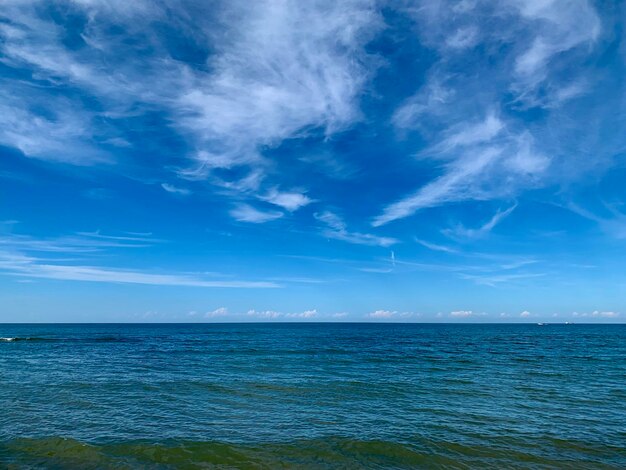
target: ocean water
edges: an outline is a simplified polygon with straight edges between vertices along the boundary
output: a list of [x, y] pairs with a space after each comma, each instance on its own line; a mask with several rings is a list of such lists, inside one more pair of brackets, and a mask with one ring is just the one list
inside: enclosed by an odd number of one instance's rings
[[314, 324], [104, 325], [0, 325], [0, 458], [0, 468], [104, 469], [285, 468], [501, 468], [626, 468], [626, 325], [545, 325]]

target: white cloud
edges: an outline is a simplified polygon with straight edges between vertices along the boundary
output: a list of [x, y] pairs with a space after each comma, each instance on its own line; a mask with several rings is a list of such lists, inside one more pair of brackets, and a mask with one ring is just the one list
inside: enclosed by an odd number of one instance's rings
[[429, 249], [429, 250], [443, 252], [452, 254], [457, 253], [459, 253], [459, 251], [453, 248], [443, 245], [436, 244], [428, 242], [415, 238], [415, 241], [419, 244]]
[[613, 318], [618, 317], [620, 314], [618, 312], [610, 311], [593, 311], [591, 315], [596, 317]]
[[325, 211], [320, 213], [316, 213], [314, 216], [317, 220], [326, 224], [327, 228], [322, 231], [323, 236], [343, 241], [354, 244], [388, 247], [399, 242], [398, 240], [388, 237], [383, 237], [371, 234], [367, 234], [356, 232], [349, 232], [345, 223], [339, 216], [329, 211]]
[[465, 317], [469, 317], [475, 314], [472, 311], [468, 310], [460, 310], [458, 311], [454, 311], [450, 312], [450, 316], [455, 317], [461, 317], [459, 318]]
[[604, 203], [602, 208], [605, 214], [599, 215], [593, 212], [583, 208], [573, 203], [569, 203], [565, 208], [572, 211], [580, 216], [590, 220], [596, 222], [605, 233], [617, 239], [626, 239], [626, 214], [625, 214], [616, 208]]
[[345, 222], [337, 215], [329, 211], [324, 212], [315, 214], [315, 218], [320, 221], [325, 223], [331, 230], [338, 232], [345, 232], [347, 228]]
[[443, 113], [446, 107], [454, 98], [455, 91], [448, 88], [442, 83], [439, 77], [432, 79], [425, 85], [413, 96], [406, 100], [395, 112], [391, 120], [395, 126], [401, 129], [421, 128], [422, 124], [425, 124], [427, 115]]
[[258, 197], [262, 200], [278, 206], [288, 211], [293, 212], [313, 202], [314, 201], [305, 194], [298, 192], [281, 192], [274, 188], [266, 194]]
[[[414, 192], [388, 205], [372, 222], [375, 227], [412, 215], [422, 209], [460, 202], [515, 198], [520, 192], [579, 175], [600, 160], [588, 156], [572, 159], [572, 152], [561, 152], [563, 141], [582, 140], [582, 136], [595, 136], [582, 121], [572, 122], [572, 111], [564, 112], [561, 107], [585, 93], [585, 87], [593, 82], [592, 77], [585, 77], [583, 63], [590, 54], [601, 32], [601, 23], [593, 6], [586, 0], [566, 2], [535, 0], [514, 0], [496, 3], [473, 2], [456, 3], [443, 1], [424, 4], [417, 8], [407, 8], [407, 14], [417, 21], [421, 43], [435, 50], [440, 58], [428, 72], [426, 83], [396, 110], [392, 122], [404, 133], [415, 132], [428, 147], [419, 157], [442, 161], [441, 173]], [[550, 109], [540, 126], [522, 119], [510, 110], [537, 106]], [[453, 47], [472, 47], [479, 44], [486, 50], [499, 50], [498, 54], [485, 60], [483, 53], [459, 56]], [[615, 153], [616, 145], [595, 141], [589, 144], [571, 145], [572, 149], [599, 148]], [[602, 111], [605, 120], [615, 114]]]
[[446, 44], [448, 46], [455, 49], [465, 49], [471, 47], [475, 45], [477, 41], [478, 29], [474, 26], [470, 26], [464, 27], [458, 29], [452, 36], [447, 39]]
[[488, 167], [501, 156], [501, 150], [497, 148], [489, 148], [478, 154], [474, 154], [465, 161], [458, 162], [451, 167], [449, 172], [427, 184], [413, 194], [387, 206], [382, 213], [373, 220], [372, 225], [377, 227], [399, 219], [407, 217], [424, 208], [435, 207], [447, 203], [470, 199], [486, 199], [486, 195], [480, 186], [474, 184], [475, 180], [488, 172]]
[[530, 76], [537, 72], [538, 69], [543, 68], [546, 61], [551, 55], [550, 48], [541, 38], [535, 40], [529, 49], [517, 59], [515, 68], [518, 73], [523, 76]]
[[576, 0], [564, 3], [554, 0], [525, 0], [512, 3], [518, 8], [522, 17], [533, 21], [534, 33], [535, 37], [528, 48], [517, 57], [514, 70], [521, 76], [519, 78], [529, 86], [534, 86], [546, 78], [549, 73], [548, 64], [556, 55], [565, 52], [583, 44], [595, 41], [600, 33], [601, 25], [597, 13], [587, 0]]
[[[259, 198], [292, 212], [312, 202], [304, 193], [278, 191], [275, 179], [291, 169], [263, 155], [286, 140], [311, 135], [331, 136], [363, 119], [358, 101], [380, 61], [366, 51], [366, 46], [385, 25], [375, 0], [321, 1], [304, 4], [295, 0], [222, 1], [209, 5], [196, 2], [163, 3], [137, 0], [131, 2], [78, 0], [63, 2], [66, 14], [86, 19], [79, 29], [82, 47], [66, 47], [66, 26], [44, 14], [35, 0], [9, 2], [0, 13], [0, 54], [5, 65], [34, 74], [35, 86], [3, 81], [0, 94], [0, 143], [20, 150], [28, 156], [77, 164], [90, 164], [120, 160], [132, 146], [116, 129], [126, 119], [157, 111], [191, 148], [187, 161], [171, 169], [186, 178], [209, 178], [216, 188]], [[207, 58], [188, 62], [172, 56], [171, 39], [153, 25], [175, 26], [180, 37], [193, 42], [196, 50]], [[70, 89], [72, 98], [50, 95], [49, 88]], [[183, 195], [187, 190], [164, 184], [163, 189]], [[264, 218], [249, 212], [242, 219], [256, 221]], [[227, 176], [217, 169], [235, 169]], [[267, 177], [270, 167], [273, 180]]]
[[488, 113], [483, 121], [476, 123], [464, 123], [455, 127], [443, 141], [432, 149], [432, 152], [439, 153], [444, 153], [462, 147], [474, 146], [474, 145], [491, 142], [495, 138], [504, 130], [505, 126], [501, 119], [492, 112]]
[[397, 311], [381, 310], [377, 310], [373, 312], [372, 312], [367, 315], [369, 318], [378, 319], [386, 319], [394, 317], [398, 313]]
[[359, 270], [360, 271], [368, 273], [384, 274], [388, 274], [394, 272], [393, 268], [379, 268], [361, 267], [363, 268], [358, 268]]
[[30, 252], [43, 252], [71, 254], [100, 252], [111, 248], [123, 248], [127, 249], [148, 247], [165, 241], [153, 237], [149, 234], [106, 235], [99, 232], [79, 232], [73, 235], [41, 239], [30, 236], [11, 233], [0, 237], [0, 247], [6, 250]]
[[402, 320], [406, 320], [412, 317], [417, 316], [412, 312], [400, 312], [393, 310], [377, 310], [367, 314], [366, 317], [376, 320], [384, 320], [393, 318], [394, 319]]
[[225, 316], [229, 314], [228, 309], [224, 307], [220, 307], [212, 311], [206, 312], [204, 315], [205, 318], [212, 318], [216, 317]]
[[[165, 85], [154, 94], [155, 82], [148, 83], [144, 80], [146, 71], [157, 72], [145, 62], [139, 68], [136, 61], [119, 60], [120, 48], [114, 47], [109, 50], [86, 47], [69, 50], [64, 43], [67, 32], [64, 26], [55, 21], [48, 15], [42, 15], [37, 1], [25, 0], [4, 5], [0, 16], [0, 35], [5, 40], [0, 43], [0, 53], [4, 64], [19, 70], [28, 70], [33, 75], [33, 82], [12, 80], [7, 87], [7, 78], [0, 89], [11, 89], [11, 93], [0, 93], [0, 141], [6, 145], [17, 148], [27, 156], [81, 165], [112, 161], [114, 156], [104, 148], [108, 145], [118, 147], [123, 140], [111, 129], [101, 124], [103, 115], [119, 115], [138, 102], [160, 100], [159, 96], [167, 96], [169, 82], [165, 58], [161, 56], [158, 85]], [[48, 93], [49, 89], [59, 86], [76, 90], [96, 98], [105, 108], [105, 112], [98, 112], [85, 105], [84, 99]], [[110, 21], [118, 21], [123, 19], [113, 14], [116, 9], [108, 16], [98, 15], [98, 22], [93, 21], [96, 15], [87, 14], [89, 19], [86, 30], [93, 33], [95, 23], [104, 30], [110, 26]], [[129, 22], [124, 24], [129, 35], [133, 23]], [[73, 6], [66, 4], [66, 8], [71, 11]], [[88, 47], [94, 44], [87, 40]], [[176, 76], [177, 72], [168, 75]]]
[[[278, 288], [280, 284], [269, 281], [257, 281], [235, 280], [219, 273], [159, 273], [146, 270], [87, 265], [82, 258], [88, 255], [91, 264], [97, 255], [101, 257], [112, 250], [146, 248], [165, 241], [153, 237], [151, 233], [126, 232], [120, 235], [109, 235], [97, 232], [78, 232], [74, 235], [43, 239], [13, 233], [0, 237], [0, 274], [25, 279], [35, 278], [57, 280], [151, 285], [228, 288]], [[41, 257], [42, 252], [46, 254], [46, 258]]]
[[526, 280], [530, 280], [546, 276], [546, 273], [525, 273], [503, 274], [492, 273], [488, 274], [474, 274], [460, 273], [459, 276], [463, 279], [472, 281], [479, 285], [483, 285], [493, 287], [495, 287], [500, 284], [507, 284]]
[[249, 310], [247, 313], [248, 316], [250, 316], [263, 319], [276, 319], [283, 316], [284, 315], [280, 312], [270, 310], [260, 311], [253, 310]]
[[[270, 152], [289, 139], [336, 134], [363, 120], [360, 103], [382, 59], [368, 54], [367, 46], [385, 27], [380, 4], [373, 0], [317, 1], [304, 5], [296, 0], [251, 2], [241, 0], [205, 5], [201, 2], [170, 2], [73, 0], [62, 3], [69, 14], [85, 18], [80, 47], [67, 48], [65, 26], [43, 14], [38, 1], [4, 1], [0, 31], [0, 50], [3, 64], [34, 76], [30, 83], [4, 79], [0, 87], [0, 142], [32, 157], [78, 164], [116, 162], [131, 146], [116, 128], [120, 120], [158, 111], [191, 149], [188, 160], [174, 170], [189, 178], [210, 178], [214, 188], [237, 201], [263, 200], [291, 213], [313, 202], [303, 191], [279, 191], [281, 175], [290, 171], [289, 162], [270, 158]], [[601, 138], [603, 123], [621, 115], [618, 98], [611, 109], [607, 99], [595, 99], [601, 113], [592, 129], [574, 114], [558, 113], [561, 107], [586, 94], [597, 78], [573, 71], [589, 57], [602, 34], [602, 23], [592, 3], [585, 1], [511, 0], [496, 2], [423, 2], [417, 7], [402, 2], [391, 7], [417, 21], [420, 44], [433, 50], [437, 61], [426, 73], [426, 82], [396, 110], [392, 122], [403, 132], [417, 131], [429, 148], [419, 157], [437, 161], [438, 176], [407, 194], [398, 194], [374, 220], [375, 227], [444, 204], [514, 197], [522, 191], [565, 176], [564, 167], [580, 173], [599, 160], [611, 158], [623, 148], [617, 131], [612, 144]], [[172, 24], [198, 48], [198, 67], [172, 57], [168, 41], [153, 25]], [[394, 239], [344, 230], [327, 230], [327, 236], [356, 244], [390, 246]], [[283, 216], [278, 212], [262, 212], [244, 203], [233, 210], [238, 220], [260, 223]], [[540, 106], [549, 113], [539, 127], [521, 121], [510, 109]], [[558, 155], [564, 141], [576, 149], [594, 148], [594, 158], [581, 151], [580, 159], [567, 150]], [[188, 190], [164, 184], [163, 189], [183, 195]], [[70, 90], [66, 98], [46, 91], [57, 88]], [[485, 52], [470, 56], [470, 48], [480, 45]]]
[[524, 311], [520, 313], [520, 317], [528, 317], [532, 314], [528, 311]]
[[[593, 45], [601, 33], [601, 22], [591, 2], [584, 0], [574, 0], [566, 2], [554, 0], [507, 0], [499, 2], [468, 2], [440, 1], [425, 3], [418, 8], [407, 7], [407, 14], [416, 20], [419, 26], [420, 39], [423, 44], [436, 50], [441, 57], [442, 66], [454, 65], [456, 51], [480, 44], [485, 48], [499, 47], [499, 57], [490, 56], [489, 65], [477, 61], [476, 67], [490, 72], [490, 83], [482, 86], [493, 86], [506, 76], [505, 91], [516, 91], [521, 99], [528, 99], [538, 85], [551, 78], [553, 69], [558, 69], [561, 62], [571, 58], [562, 56], [579, 48], [581, 56], [589, 53], [588, 45]], [[472, 69], [472, 64], [466, 64], [464, 69]], [[501, 50], [504, 44], [509, 51]]]
[[[15, 148], [27, 156], [80, 165], [87, 165], [110, 162], [110, 157], [95, 145], [96, 134], [92, 122], [95, 116], [91, 112], [78, 108], [75, 104], [64, 98], [44, 96], [41, 90], [26, 88], [22, 85], [11, 86], [11, 93], [8, 92], [7, 84], [3, 82], [0, 94], [0, 144]], [[37, 114], [26, 107], [45, 109], [46, 114]]]
[[181, 188], [175, 186], [168, 183], [162, 183], [161, 186], [165, 191], [170, 193], [182, 195], [186, 196], [191, 194], [191, 192], [189, 189]]
[[316, 309], [315, 309], [297, 313], [289, 313], [285, 315], [286, 317], [291, 318], [298, 318], [307, 319], [311, 318], [316, 317], [318, 313]]
[[373, 2], [350, 1], [344, 2], [323, 1], [304, 4], [294, 1], [229, 2], [220, 16], [225, 28], [216, 30], [216, 55], [210, 59], [211, 75], [195, 74], [193, 84], [182, 95], [178, 103], [185, 110], [178, 124], [194, 133], [200, 145], [207, 148], [206, 153], [198, 162], [198, 171], [246, 165], [258, 166], [262, 164], [261, 147], [272, 147], [291, 137], [304, 135], [312, 129], [321, 129], [328, 135], [345, 128], [360, 118], [358, 95], [371, 73], [365, 64], [368, 59], [363, 47], [382, 25]]
[[50, 261], [13, 253], [0, 252], [0, 272], [6, 275], [30, 278], [39, 278], [56, 280], [130, 284], [219, 288], [274, 288], [280, 287], [277, 283], [262, 281], [209, 280], [195, 274], [160, 274], [143, 271], [117, 268], [61, 264], [57, 261]]
[[287, 319], [311, 319], [317, 317], [318, 313], [316, 309], [308, 310], [301, 312], [285, 313], [277, 311], [271, 310], [260, 310], [260, 311], [252, 309], [247, 312], [247, 316], [268, 320], [274, 320], [282, 318]]
[[236, 220], [241, 222], [258, 223], [264, 223], [281, 218], [284, 214], [278, 211], [261, 211], [247, 204], [239, 204], [230, 211], [230, 215]]
[[472, 200], [487, 200], [514, 195], [523, 186], [533, 185], [533, 181], [546, 170], [549, 163], [547, 159], [533, 150], [533, 141], [530, 134], [523, 132], [519, 134], [504, 131], [505, 127], [501, 120], [489, 113], [482, 122], [460, 125], [424, 154], [447, 161], [442, 175], [423, 186], [413, 194], [389, 205], [373, 221], [372, 225], [380, 226], [396, 220], [410, 216], [422, 209], [440, 206], [444, 204]]
[[441, 232], [452, 238], [459, 239], [475, 239], [484, 237], [494, 229], [500, 222], [511, 214], [516, 208], [518, 204], [515, 204], [504, 210], [499, 209], [489, 220], [477, 229], [471, 229], [467, 228], [462, 225], [458, 225], [451, 229], [445, 229]]

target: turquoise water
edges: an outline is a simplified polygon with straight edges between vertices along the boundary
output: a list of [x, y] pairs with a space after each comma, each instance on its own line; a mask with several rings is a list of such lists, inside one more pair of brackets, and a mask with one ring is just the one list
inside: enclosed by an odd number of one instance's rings
[[0, 325], [0, 450], [0, 467], [17, 468], [548, 468], [626, 468], [626, 325], [435, 325], [327, 324], [215, 324], [211, 325]]

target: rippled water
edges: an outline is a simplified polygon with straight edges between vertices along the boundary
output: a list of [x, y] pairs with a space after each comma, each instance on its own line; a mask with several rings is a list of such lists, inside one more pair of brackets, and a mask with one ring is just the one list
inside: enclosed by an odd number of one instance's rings
[[22, 468], [335, 468], [626, 468], [626, 325], [396, 325], [362, 324], [234, 324], [228, 325], [0, 325], [0, 465]]

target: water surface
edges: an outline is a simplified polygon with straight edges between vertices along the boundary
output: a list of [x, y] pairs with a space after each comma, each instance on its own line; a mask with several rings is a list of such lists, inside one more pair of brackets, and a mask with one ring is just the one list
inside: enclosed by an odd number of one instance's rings
[[106, 325], [0, 325], [0, 464], [17, 468], [200, 468], [219, 466], [231, 468], [626, 468], [626, 325], [543, 325], [287, 324]]

